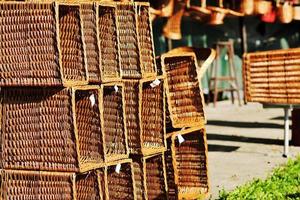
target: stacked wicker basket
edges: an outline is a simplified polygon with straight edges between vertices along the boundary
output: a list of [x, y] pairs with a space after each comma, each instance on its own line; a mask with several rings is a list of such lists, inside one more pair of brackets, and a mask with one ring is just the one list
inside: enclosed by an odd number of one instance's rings
[[295, 49], [288, 49], [284, 50], [268, 51], [252, 53], [245, 54], [243, 62], [244, 64], [243, 71], [244, 69], [244, 87], [246, 100], [250, 102], [272, 103], [281, 104], [300, 104], [300, 87], [299, 89], [300, 81], [300, 49], [299, 48]]
[[[192, 199], [198, 195], [208, 193], [207, 172], [207, 155], [206, 138], [204, 128], [203, 99], [197, 79], [195, 58], [193, 54], [180, 57], [165, 57], [162, 63], [164, 75], [157, 76], [148, 3], [118, 2], [82, 3], [78, 4], [47, 2], [39, 3], [17, 2], [0, 2], [0, 48], [1, 146], [1, 192], [1, 199], [42, 199], [46, 200], [67, 199], [89, 200], [108, 199], [167, 199], [171, 195], [178, 194], [178, 198], [188, 197]], [[166, 138], [166, 114], [169, 109], [173, 128], [194, 127], [169, 134], [168, 145]], [[185, 142], [178, 143], [178, 134], [185, 138]]]

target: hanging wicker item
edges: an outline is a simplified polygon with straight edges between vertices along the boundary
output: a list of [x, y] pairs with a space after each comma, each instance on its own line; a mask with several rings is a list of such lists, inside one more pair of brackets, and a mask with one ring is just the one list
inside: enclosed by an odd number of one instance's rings
[[300, 5], [298, 4], [299, 5], [294, 5], [293, 8], [293, 19], [296, 20], [300, 20]]
[[288, 23], [292, 22], [293, 18], [293, 7], [289, 2], [285, 2], [282, 4], [279, 3], [279, 0], [277, 0], [277, 14], [278, 20], [282, 23]]
[[254, 12], [254, 0], [242, 0], [240, 7], [240, 12], [245, 14], [246, 15], [252, 15]]
[[171, 39], [175, 40], [179, 40], [182, 38], [181, 29], [181, 24], [182, 18], [184, 14], [185, 10], [185, 4], [184, 4], [180, 2], [176, 2], [173, 14], [168, 20], [166, 24], [163, 29], [163, 35], [168, 38]]
[[272, 8], [272, 3], [271, 1], [263, 0], [255, 0], [254, 4], [255, 2], [254, 12], [255, 14], [259, 14], [261, 15], [271, 12]]
[[201, 6], [198, 6], [190, 5], [190, 0], [187, 2], [187, 6], [186, 10], [185, 15], [189, 16], [197, 20], [198, 21], [204, 22], [208, 22], [210, 18], [211, 11], [210, 10], [206, 8], [206, 0], [201, 0]]

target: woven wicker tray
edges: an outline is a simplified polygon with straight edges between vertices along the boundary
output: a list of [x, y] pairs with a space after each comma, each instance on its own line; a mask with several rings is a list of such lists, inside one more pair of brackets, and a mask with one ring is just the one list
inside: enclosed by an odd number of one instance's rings
[[162, 64], [163, 72], [167, 79], [166, 82], [166, 91], [168, 107], [170, 114], [171, 121], [174, 128], [178, 128], [198, 126], [200, 125], [203, 126], [206, 122], [204, 110], [204, 99], [203, 92], [201, 89], [201, 85], [197, 78], [197, 62], [196, 57], [194, 53], [183, 53], [180, 55], [168, 54], [164, 54], [161, 59]]
[[1, 67], [0, 74], [0, 86], [58, 86], [62, 85], [60, 66], [58, 59], [57, 32], [55, 5], [54, 3], [36, 3], [14, 2], [1, 2], [0, 5], [1, 12], [0, 37], [1, 46], [0, 55], [0, 63]]
[[127, 134], [126, 124], [125, 123], [126, 119], [124, 103], [124, 89], [123, 84], [119, 82], [111, 83], [102, 84], [101, 87], [100, 108], [101, 110], [101, 122], [102, 132], [104, 136], [105, 162], [111, 162], [116, 160], [125, 159], [129, 157], [128, 143]]
[[88, 84], [88, 74], [86, 54], [85, 49], [86, 49], [84, 41], [83, 24], [81, 10], [79, 4], [67, 4], [59, 3], [56, 7], [56, 12], [57, 34], [57, 39], [59, 48], [59, 59], [61, 68], [63, 83], [65, 86], [69, 86], [84, 85]]
[[[167, 162], [168, 185], [170, 193], [169, 196], [175, 196], [179, 199], [191, 199], [207, 197], [209, 190], [208, 170], [207, 159], [207, 145], [205, 129], [200, 127], [196, 127], [172, 133], [168, 135], [170, 142], [168, 142], [168, 150], [166, 154], [166, 161]], [[181, 137], [185, 138], [183, 142], [179, 144], [179, 139], [177, 139]], [[169, 162], [172, 161], [172, 164]]]
[[79, 160], [79, 166], [81, 173], [89, 170], [98, 168], [104, 165], [105, 160], [104, 153], [104, 137], [102, 133], [100, 119], [100, 86], [79, 86], [72, 88], [73, 120], [74, 120], [75, 134], [77, 146], [77, 152]]
[[164, 153], [160, 154], [145, 157], [137, 156], [133, 157], [133, 165], [135, 181], [137, 194], [137, 198], [140, 199], [150, 200], [151, 199], [168, 199], [167, 190], [168, 192], [167, 186], [166, 173], [165, 166]]
[[137, 36], [139, 47], [140, 58], [141, 68], [143, 78], [151, 77], [155, 77], [156, 75], [156, 68], [155, 55], [153, 37], [152, 25], [150, 19], [150, 12], [149, 14], [150, 5], [149, 3], [141, 2], [136, 2], [135, 5], [136, 12], [137, 32]]
[[129, 149], [131, 154], [141, 154], [146, 156], [153, 154], [160, 153], [166, 150], [165, 123], [165, 111], [164, 104], [165, 100], [164, 93], [164, 86], [165, 82], [163, 77], [158, 77], [157, 80], [159, 80], [160, 84], [152, 88], [151, 85], [156, 79], [151, 78], [138, 80], [123, 80], [124, 84], [125, 92], [125, 104], [126, 124], [128, 135], [128, 141]]
[[75, 174], [71, 173], [46, 172], [36, 171], [9, 170], [8, 170], [1, 170], [1, 199], [16, 199], [20, 200], [37, 199], [57, 200], [58, 199], [71, 200], [76, 199], [75, 190]]

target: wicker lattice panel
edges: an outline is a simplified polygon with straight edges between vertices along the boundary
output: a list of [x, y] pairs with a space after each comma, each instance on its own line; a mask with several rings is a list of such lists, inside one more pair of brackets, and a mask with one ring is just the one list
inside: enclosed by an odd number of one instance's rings
[[129, 150], [131, 154], [137, 154], [141, 153], [141, 136], [140, 131], [139, 108], [139, 80], [127, 80], [125, 81], [124, 81], [125, 109], [126, 121], [126, 125], [128, 137], [128, 142]]
[[152, 28], [150, 20], [149, 12], [149, 8], [150, 8], [148, 3], [137, 2], [135, 3], [137, 15], [137, 32], [139, 45], [141, 69], [143, 74], [143, 77], [148, 77], [155, 76], [156, 74], [156, 67], [154, 51], [153, 39], [152, 32]]
[[45, 172], [33, 171], [11, 170], [1, 170], [1, 199], [22, 200], [34, 199], [37, 200], [55, 200], [60, 199], [67, 200], [71, 200], [75, 199], [74, 191], [75, 183], [75, 174], [71, 173]]
[[101, 80], [100, 75], [100, 63], [99, 54], [100, 56], [99, 50], [98, 35], [97, 14], [97, 10], [93, 3], [86, 3], [80, 5], [83, 27], [84, 39], [86, 50], [87, 66], [89, 78], [89, 82], [96, 83], [100, 83]]
[[83, 40], [83, 36], [81, 16], [80, 7], [79, 5], [68, 5], [58, 5], [58, 19], [59, 29], [60, 49], [61, 61], [64, 83], [66, 85], [83, 85], [88, 83], [88, 77], [86, 65], [84, 49]]
[[99, 182], [98, 175], [96, 172], [92, 171], [88, 172], [90, 173], [84, 174], [80, 174], [76, 175], [76, 190], [77, 200], [102, 200], [101, 196], [100, 195], [101, 186], [99, 186], [103, 183]]
[[40, 170], [63, 171], [78, 171], [78, 165], [74, 133], [72, 112], [71, 95], [71, 90], [58, 88], [31, 88], [24, 87], [20, 88], [1, 88], [1, 132], [2, 138], [1, 145], [1, 167], [7, 169], [21, 169]]
[[101, 76], [102, 82], [115, 81], [119, 80], [121, 75], [120, 74], [119, 51], [118, 35], [117, 31], [116, 16], [116, 7], [114, 4], [110, 4], [106, 2], [107, 3], [100, 3], [98, 10], [99, 11], [98, 18], [98, 29], [100, 41], [101, 61]]
[[[207, 161], [207, 148], [206, 135], [205, 130], [199, 127], [195, 127], [173, 133], [171, 139], [171, 147], [172, 163], [173, 169], [166, 168], [170, 171], [167, 174], [171, 173], [174, 169], [174, 181], [177, 187], [171, 191], [177, 192], [176, 196], [180, 199], [191, 198], [201, 198], [205, 197], [208, 193], [209, 189], [208, 184]], [[178, 137], [180, 134], [185, 140], [180, 143]], [[172, 187], [172, 181], [169, 181]], [[166, 165], [170, 167], [170, 163]]]
[[0, 72], [0, 86], [55, 86], [62, 85], [58, 54], [56, 31], [55, 7], [54, 4], [48, 3], [30, 3], [2, 2], [0, 5], [1, 14], [0, 19], [0, 41], [1, 45], [0, 52], [0, 63], [1, 67]]
[[300, 103], [300, 66], [299, 68], [300, 60], [300, 48], [296, 49], [292, 49], [260, 52], [245, 54], [243, 62], [244, 64], [243, 70], [244, 74], [244, 87], [246, 99], [248, 101], [267, 103], [290, 104], [296, 104]]
[[191, 53], [182, 53], [181, 55], [177, 55], [169, 54], [164, 55], [162, 59], [162, 65], [164, 73], [167, 77], [167, 81], [166, 88], [167, 93], [168, 106], [173, 127], [178, 128], [189, 127], [201, 125], [204, 125], [206, 121], [203, 108], [204, 102], [203, 92], [200, 88], [200, 84], [197, 78], [197, 63], [196, 59], [195, 54]]
[[112, 200], [125, 199], [129, 200], [130, 199], [136, 199], [135, 189], [133, 177], [132, 160], [128, 161], [124, 160], [119, 163], [121, 166], [119, 172], [116, 172], [117, 163], [107, 167], [107, 174], [106, 178], [107, 184], [107, 193], [108, 199]]
[[123, 84], [117, 83], [110, 83], [108, 84], [101, 85], [101, 93], [102, 97], [101, 102], [101, 110], [102, 130], [105, 139], [104, 143], [105, 145], [105, 149], [106, 161], [108, 162], [119, 159], [128, 158], [128, 151], [127, 134], [125, 126], [125, 119], [124, 98], [123, 100], [124, 94], [124, 90]]
[[[164, 78], [159, 78], [155, 80], [151, 79], [142, 79], [140, 82], [140, 97], [139, 101], [140, 107], [140, 113], [139, 111], [141, 121], [140, 122], [141, 131], [142, 151], [143, 154], [146, 155], [164, 151], [166, 147], [165, 140], [165, 111], [164, 104], [165, 100], [164, 87]], [[158, 85], [152, 85], [157, 81], [161, 83]]]
[[79, 153], [80, 157], [79, 161], [80, 167], [80, 171], [85, 171], [97, 168], [104, 163], [104, 156], [103, 137], [101, 129], [100, 116], [99, 102], [100, 90], [97, 86], [86, 86], [84, 87], [79, 87], [73, 88], [73, 96], [75, 103], [75, 110], [74, 112], [76, 116], [76, 131], [78, 139]]
[[141, 78], [142, 74], [140, 66], [139, 51], [137, 35], [136, 24], [136, 16], [135, 7], [133, 3], [126, 2], [124, 3], [117, 3], [116, 15], [117, 25], [119, 37], [120, 59], [120, 63], [122, 72], [122, 78]]

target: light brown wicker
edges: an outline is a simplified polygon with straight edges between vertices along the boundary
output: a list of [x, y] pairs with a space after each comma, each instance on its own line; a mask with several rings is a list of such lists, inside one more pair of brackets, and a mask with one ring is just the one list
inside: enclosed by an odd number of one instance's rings
[[164, 153], [158, 154], [146, 157], [135, 156], [133, 159], [133, 165], [137, 195], [138, 199], [152, 200], [161, 199], [168, 199], [167, 191], [168, 191], [167, 187], [166, 176], [165, 166]]
[[149, 8], [149, 3], [140, 2], [136, 2], [135, 5], [136, 12], [137, 18], [136, 23], [137, 21], [137, 30], [140, 58], [140, 60], [142, 75], [144, 78], [151, 77], [155, 77], [156, 75], [156, 67], [154, 51], [154, 45], [152, 31], [152, 25], [150, 19], [149, 11], [150, 7]]
[[122, 74], [122, 78], [138, 79], [142, 77], [142, 73], [139, 52], [139, 46], [138, 42], [137, 29], [136, 25], [137, 25], [136, 11], [135, 6], [133, 2], [116, 2], [116, 20], [119, 40], [120, 58], [120, 62]]
[[1, 2], [0, 5], [1, 12], [0, 37], [1, 46], [0, 53], [0, 63], [1, 67], [0, 74], [0, 86], [58, 86], [62, 85], [60, 67], [58, 59], [57, 34], [57, 30], [55, 14], [55, 3], [35, 3], [13, 2]]
[[164, 54], [162, 57], [162, 66], [164, 74], [167, 79], [166, 88], [166, 92], [168, 103], [168, 107], [173, 127], [178, 128], [198, 126], [202, 126], [206, 123], [204, 111], [204, 99], [200, 84], [197, 78], [197, 62], [196, 57], [194, 53], [181, 53], [180, 55], [170, 54]]
[[84, 4], [80, 4], [81, 13], [83, 25], [84, 41], [86, 49], [87, 66], [89, 78], [89, 82], [92, 83], [97, 83], [99, 84], [101, 80], [100, 67], [100, 60], [101, 60], [100, 56], [99, 45], [98, 20], [98, 16], [99, 16], [97, 7], [92, 3], [82, 3]]
[[109, 83], [103, 84], [102, 83], [101, 88], [100, 106], [101, 112], [101, 126], [102, 132], [104, 136], [105, 162], [111, 162], [116, 160], [125, 159], [129, 157], [128, 143], [127, 135], [127, 131], [125, 121], [126, 121], [124, 97], [124, 87], [122, 83], [116, 82]]
[[9, 170], [1, 170], [0, 174], [1, 178], [1, 199], [14, 199], [23, 200], [34, 199], [55, 200], [59, 199], [70, 200], [76, 199], [75, 190], [75, 173], [46, 172], [36, 171]]
[[88, 75], [86, 55], [84, 50], [85, 49], [85, 44], [83, 40], [84, 33], [83, 32], [83, 25], [81, 13], [80, 6], [79, 4], [59, 3], [56, 7], [56, 21], [58, 29], [57, 34], [57, 38], [59, 46], [59, 59], [61, 67], [62, 75], [63, 82], [65, 86], [69, 86], [84, 85], [88, 84]]
[[103, 192], [105, 191], [102, 191], [103, 187], [104, 184], [105, 186], [105, 183], [100, 181], [100, 176], [102, 176], [98, 173], [102, 171], [101, 170], [100, 168], [97, 173], [97, 171], [90, 171], [84, 174], [77, 174], [76, 177], [76, 199], [79, 200], [103, 200]]
[[125, 96], [125, 103], [126, 125], [128, 136], [128, 140], [129, 150], [131, 154], [136, 154], [149, 155], [163, 152], [166, 148], [165, 129], [165, 120], [164, 99], [164, 81], [163, 77], [158, 77], [159, 82], [160, 80], [160, 85], [156, 86], [152, 88], [151, 85], [156, 79], [141, 79], [140, 81], [136, 80], [124, 80]]
[[74, 122], [76, 142], [77, 148], [77, 152], [79, 160], [79, 167], [81, 172], [83, 172], [103, 166], [105, 161], [104, 156], [104, 137], [102, 133], [100, 119], [100, 88], [97, 86], [81, 86], [77, 87], [73, 87], [72, 90], [73, 118]]
[[244, 77], [244, 88], [245, 92], [246, 100], [250, 102], [272, 103], [285, 104], [296, 104], [300, 103], [299, 95], [300, 89], [299, 85], [300, 83], [300, 70], [299, 66], [300, 60], [300, 48], [295, 49], [277, 50], [252, 53], [245, 54], [243, 63], [244, 63], [243, 75]]
[[[201, 127], [195, 127], [169, 134], [170, 138], [168, 149], [166, 155], [167, 168], [168, 180], [168, 184], [170, 195], [179, 199], [191, 199], [204, 198], [208, 196], [209, 190], [208, 170], [207, 159], [207, 154], [208, 152], [207, 147], [206, 134], [205, 130]], [[184, 142], [180, 143], [178, 137], [179, 135], [184, 138]], [[172, 159], [172, 165], [170, 162]]]
[[116, 4], [112, 2], [101, 2], [97, 4], [98, 16], [98, 32], [99, 42], [101, 54], [101, 81], [104, 82], [118, 81], [121, 79], [122, 71], [120, 71], [120, 55], [119, 38], [117, 29], [116, 8]]
[[34, 88], [20, 87], [18, 88], [1, 88], [1, 150], [1, 168], [8, 169], [38, 170], [61, 171], [69, 171], [73, 172], [78, 171], [78, 163], [76, 149], [76, 144], [74, 134], [71, 99], [72, 95], [70, 89], [54, 88]]
[[[137, 200], [136, 193], [135, 183], [133, 171], [132, 160], [130, 159], [124, 159], [122, 160], [116, 161], [109, 164], [105, 167], [105, 170], [104, 177], [102, 173], [102, 178], [105, 182], [106, 190], [104, 199], [107, 200], [128, 199]], [[117, 169], [117, 165], [119, 165], [119, 172]]]
[[283, 4], [278, 3], [281, 1], [277, 0], [277, 14], [278, 20], [282, 23], [288, 23], [292, 22], [294, 16], [293, 13], [294, 10], [292, 5], [290, 3], [286, 2]]

